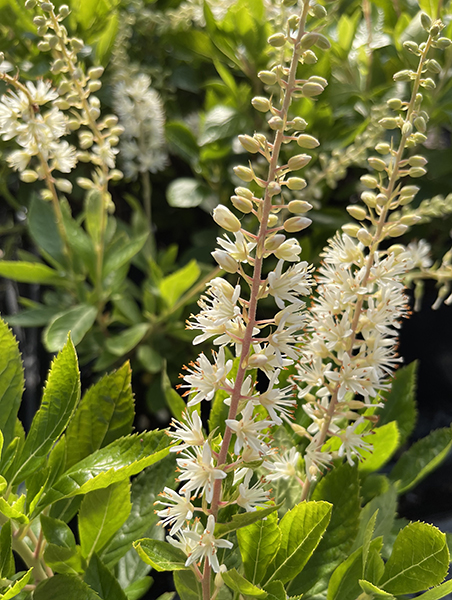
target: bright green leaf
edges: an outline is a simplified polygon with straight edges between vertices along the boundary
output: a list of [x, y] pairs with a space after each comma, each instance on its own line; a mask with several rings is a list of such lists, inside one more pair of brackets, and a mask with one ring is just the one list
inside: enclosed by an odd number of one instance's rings
[[396, 421], [394, 421], [378, 427], [373, 430], [373, 435], [367, 437], [367, 441], [372, 445], [372, 451], [361, 450], [360, 454], [362, 458], [358, 465], [359, 470], [364, 473], [371, 473], [378, 470], [388, 462], [399, 446], [399, 433]]
[[236, 569], [232, 569], [222, 574], [222, 578], [225, 583], [229, 587], [234, 591], [240, 594], [247, 596], [251, 596], [254, 598], [265, 598], [268, 596], [267, 592], [261, 589], [254, 585], [237, 572]]
[[26, 497], [23, 493], [16, 501], [10, 504], [2, 497], [0, 497], [0, 513], [4, 515], [9, 519], [13, 519], [19, 523], [24, 524], [29, 522], [29, 520], [25, 513], [25, 501]]
[[61, 277], [56, 270], [52, 269], [44, 264], [21, 261], [0, 261], [0, 276], [19, 282], [52, 285], [66, 285], [67, 281], [66, 277]]
[[138, 553], [140, 557], [145, 563], [151, 565], [156, 571], [172, 571], [188, 569], [185, 565], [187, 558], [185, 554], [179, 549], [164, 541], [145, 538], [135, 542], [133, 546]]
[[189, 263], [174, 273], [162, 279], [159, 284], [160, 294], [167, 304], [169, 308], [173, 307], [177, 301], [198, 279], [201, 273], [200, 267], [195, 260], [191, 260]]
[[237, 531], [238, 542], [246, 577], [254, 584], [262, 581], [269, 565], [274, 558], [279, 548], [281, 536], [280, 530], [278, 526], [278, 518], [276, 512], [273, 512], [264, 519], [259, 520], [252, 524], [242, 528]]
[[380, 589], [373, 584], [365, 580], [359, 580], [359, 585], [363, 591], [371, 596], [373, 600], [395, 600], [394, 596]]
[[81, 304], [63, 312], [58, 313], [45, 330], [43, 336], [44, 345], [49, 352], [56, 352], [61, 350], [66, 342], [69, 332], [74, 345], [78, 345], [82, 340], [88, 331], [92, 328], [97, 316], [97, 308], [86, 304]]
[[215, 530], [215, 537], [221, 537], [231, 532], [254, 523], [276, 511], [281, 505], [274, 505], [257, 511], [252, 511], [233, 515], [231, 520], [226, 523], [216, 523]]
[[94, 552], [98, 552], [124, 523], [127, 519], [131, 510], [130, 493], [130, 484], [128, 478], [104, 488], [93, 491], [85, 495], [80, 508], [78, 521], [82, 555], [89, 561]]
[[0, 429], [3, 434], [3, 443], [6, 448], [11, 442], [14, 436], [14, 428], [18, 411], [20, 404], [24, 387], [24, 379], [23, 368], [17, 341], [14, 336], [5, 323], [0, 318], [0, 346], [1, 350], [0, 355]]
[[58, 574], [41, 582], [37, 587], [33, 594], [33, 600], [101, 600], [96, 592], [76, 575], [66, 574]]
[[33, 569], [29, 569], [20, 579], [16, 581], [0, 595], [0, 600], [10, 600], [16, 597], [20, 592], [29, 582], [31, 578]]
[[278, 581], [273, 581], [265, 586], [265, 590], [267, 593], [267, 600], [287, 600], [287, 596], [286, 591], [282, 582]]
[[[138, 600], [142, 598], [146, 593], [152, 585], [153, 581], [152, 577], [146, 576], [136, 581], [135, 581], [125, 588], [125, 592], [128, 600]], [[163, 595], [163, 599], [161, 595], [158, 599], [167, 600], [173, 600], [175, 592], [168, 592]]]
[[0, 533], [0, 578], [10, 578], [15, 572], [15, 563], [12, 551], [12, 534], [11, 521], [8, 521], [2, 525]]
[[96, 553], [94, 553], [84, 574], [84, 580], [92, 589], [96, 591], [102, 600], [127, 600], [127, 597], [116, 578], [102, 562], [99, 558]]
[[376, 497], [371, 501], [362, 509], [360, 523], [359, 531], [352, 549], [355, 550], [359, 547], [365, 544], [366, 536], [369, 524], [376, 512], [374, 531], [372, 535], [374, 539], [381, 536], [386, 540], [392, 529], [397, 509], [397, 491], [394, 485], [391, 485], [387, 492]]
[[75, 574], [84, 573], [84, 568], [82, 565], [82, 558], [79, 546], [73, 548], [69, 548], [56, 545], [57, 544], [48, 543], [45, 548], [44, 555], [44, 559], [47, 565], [54, 571], [58, 573]]
[[171, 382], [167, 374], [166, 369], [166, 362], [165, 366], [162, 371], [162, 387], [165, 397], [167, 403], [172, 415], [177, 419], [180, 420], [183, 412], [186, 410], [186, 404], [182, 398], [172, 386]]
[[105, 344], [105, 348], [112, 354], [116, 356], [123, 356], [135, 348], [148, 332], [149, 330], [149, 324], [145, 323], [140, 323], [129, 328], [117, 335], [108, 338]]
[[440, 600], [452, 592], [452, 580], [448, 580], [448, 581], [441, 584], [419, 596], [418, 595], [416, 600]]
[[181, 600], [199, 600], [202, 596], [202, 592], [201, 583], [195, 578], [194, 574], [191, 570], [181, 571], [176, 571], [173, 576], [176, 590]]
[[102, 197], [102, 193], [95, 189], [87, 191], [85, 199], [85, 222], [86, 228], [95, 245], [99, 243], [102, 235], [101, 225], [103, 222], [104, 201]]
[[68, 549], [75, 549], [76, 545], [74, 534], [67, 524], [60, 520], [41, 514], [40, 519], [43, 533], [47, 542]]
[[136, 237], [129, 240], [124, 237], [124, 244], [115, 248], [113, 252], [109, 253], [106, 253], [103, 269], [103, 277], [106, 277], [110, 273], [115, 270], [130, 262], [135, 255], [143, 248], [149, 236], [148, 231], [144, 234]]

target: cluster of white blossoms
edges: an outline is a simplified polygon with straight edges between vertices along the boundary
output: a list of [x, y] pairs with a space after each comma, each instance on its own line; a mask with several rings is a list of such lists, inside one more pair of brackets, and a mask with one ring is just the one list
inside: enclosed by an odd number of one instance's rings
[[151, 88], [151, 81], [149, 77], [142, 73], [132, 77], [120, 71], [121, 79], [113, 86], [113, 107], [124, 130], [120, 143], [120, 156], [126, 177], [134, 179], [141, 173], [149, 172], [155, 173], [164, 169], [168, 162], [168, 157], [165, 146], [165, 116], [162, 102], [157, 92]]

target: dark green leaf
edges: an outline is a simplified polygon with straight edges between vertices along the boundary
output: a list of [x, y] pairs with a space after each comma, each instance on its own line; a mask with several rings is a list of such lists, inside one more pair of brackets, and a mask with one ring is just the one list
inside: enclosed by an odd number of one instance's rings
[[0, 261], [0, 276], [20, 282], [29, 283], [34, 283], [52, 285], [66, 285], [67, 281], [66, 277], [60, 277], [57, 271], [43, 264], [20, 261]]
[[2, 525], [0, 533], [0, 578], [10, 578], [15, 572], [15, 564], [12, 552], [12, 536], [11, 521], [8, 521]]
[[0, 356], [0, 429], [3, 434], [3, 441], [5, 448], [10, 444], [14, 436], [14, 428], [18, 411], [21, 401], [24, 385], [24, 379], [23, 368], [17, 341], [12, 333], [4, 322], [0, 318], [0, 345], [1, 349]]
[[86, 192], [85, 203], [85, 224], [88, 232], [95, 245], [99, 243], [102, 235], [101, 225], [103, 222], [104, 201], [100, 191], [93, 189]]
[[174, 583], [178, 594], [181, 600], [199, 600], [202, 596], [202, 590], [200, 582], [199, 583], [190, 569], [185, 571], [176, 571], [174, 574]]
[[[153, 581], [152, 577], [146, 576], [132, 583], [124, 590], [126, 594], [128, 600], [138, 600], [143, 597], [152, 585]], [[168, 596], [168, 600], [172, 600], [176, 592], [169, 592], [163, 595]]]
[[441, 464], [448, 454], [452, 446], [452, 431], [449, 427], [430, 432], [430, 434], [413, 444], [401, 457], [393, 469], [390, 474], [390, 479], [395, 482], [398, 482], [398, 493], [404, 493], [413, 487]]
[[278, 580], [285, 583], [296, 577], [302, 570], [316, 548], [329, 523], [331, 517], [332, 505], [326, 502], [313, 502], [301, 502], [287, 513], [280, 521], [280, 527], [282, 535], [280, 547], [274, 561], [270, 566], [267, 572], [267, 583]]
[[49, 352], [56, 352], [61, 350], [66, 342], [69, 332], [74, 345], [78, 345], [82, 340], [88, 331], [92, 328], [97, 316], [97, 308], [86, 304], [81, 304], [63, 312], [57, 314], [45, 330], [43, 336], [44, 345]]
[[110, 273], [115, 270], [130, 262], [135, 255], [143, 248], [149, 236], [148, 231], [146, 233], [130, 240], [124, 238], [124, 243], [120, 246], [115, 248], [113, 252], [107, 253], [105, 259], [103, 267], [103, 276], [105, 277]]
[[63, 266], [65, 262], [64, 246], [62, 242], [55, 217], [55, 213], [52, 204], [35, 196], [31, 201], [28, 216], [28, 227], [31, 236], [36, 243], [38, 247]]
[[66, 469], [71, 467], [97, 450], [107, 445], [116, 439], [131, 432], [134, 415], [134, 402], [131, 384], [131, 373], [130, 364], [127, 362], [118, 370], [104, 376], [85, 393], [71, 420], [66, 433], [67, 453]]
[[199, 156], [199, 148], [195, 137], [192, 131], [185, 123], [176, 121], [167, 122], [165, 130], [170, 152], [180, 157], [189, 163], [193, 163], [197, 161]]
[[36, 469], [40, 468], [44, 462], [47, 454], [63, 432], [69, 421], [80, 396], [80, 383], [77, 360], [75, 349], [70, 339], [55, 359], [52, 364], [44, 391], [41, 406], [33, 420], [20, 456], [18, 459], [13, 481], [17, 483], [21, 482]]
[[55, 316], [55, 308], [42, 306], [42, 307], [24, 310], [17, 314], [7, 317], [8, 324], [12, 326], [29, 327], [41, 327], [47, 325], [51, 319]]
[[33, 595], [33, 600], [100, 600], [97, 593], [77, 576], [69, 574], [58, 574], [41, 582], [37, 587]]
[[102, 562], [99, 558], [96, 553], [94, 553], [84, 574], [84, 581], [94, 590], [98, 593], [99, 597], [105, 600], [127, 600], [127, 596], [117, 580], [114, 576]]
[[278, 526], [278, 518], [275, 511], [266, 517], [252, 524], [242, 528], [237, 531], [238, 542], [246, 577], [254, 584], [262, 581], [269, 565], [274, 558], [279, 548], [281, 536], [280, 530]]
[[99, 551], [125, 522], [129, 515], [131, 509], [130, 494], [130, 484], [128, 478], [104, 488], [92, 491], [85, 496], [81, 505], [78, 517], [79, 532], [82, 552], [82, 556], [89, 561], [93, 553]]
[[112, 354], [116, 356], [123, 356], [135, 348], [143, 338], [149, 330], [149, 324], [145, 323], [140, 323], [127, 329], [118, 335], [110, 337], [105, 344], [105, 348]]
[[385, 566], [383, 577], [379, 583], [380, 587], [393, 594], [406, 594], [419, 592], [433, 586], [438, 585], [443, 581], [447, 573], [449, 565], [449, 552], [447, 547], [445, 535], [434, 526], [424, 523], [416, 522], [408, 525], [400, 532], [395, 541], [392, 553]]
[[367, 581], [363, 580], [359, 580], [359, 584], [361, 588], [365, 593], [370, 595], [373, 600], [395, 600], [394, 596], [380, 589], [373, 584]]
[[133, 545], [140, 557], [145, 563], [151, 565], [156, 571], [174, 571], [188, 569], [185, 565], [187, 558], [185, 554], [179, 549], [166, 542], [149, 538], [145, 538], [135, 542]]
[[180, 394], [178, 394], [176, 390], [173, 389], [171, 382], [167, 374], [166, 369], [166, 363], [162, 373], [162, 387], [165, 397], [167, 403], [172, 415], [177, 419], [180, 420], [183, 412], [186, 410], [186, 405]]
[[231, 532], [239, 529], [260, 520], [278, 509], [280, 505], [273, 505], [258, 511], [248, 512], [233, 515], [231, 520], [227, 523], [217, 523], [215, 527], [215, 537], [221, 537]]
[[369, 523], [376, 512], [377, 513], [373, 535], [374, 538], [381, 536], [386, 540], [390, 533], [396, 516], [397, 506], [397, 491], [394, 485], [391, 485], [387, 492], [376, 497], [365, 506], [361, 513], [360, 526], [359, 531], [352, 549], [355, 550], [364, 544]]
[[282, 582], [278, 581], [273, 581], [265, 586], [265, 590], [268, 594], [267, 596], [267, 600], [287, 600], [288, 596], [287, 597], [286, 591]]
[[267, 592], [261, 589], [254, 585], [237, 572], [235, 569], [232, 569], [222, 574], [222, 578], [225, 583], [234, 591], [240, 594], [247, 596], [251, 596], [254, 598], [265, 598], [268, 596]]

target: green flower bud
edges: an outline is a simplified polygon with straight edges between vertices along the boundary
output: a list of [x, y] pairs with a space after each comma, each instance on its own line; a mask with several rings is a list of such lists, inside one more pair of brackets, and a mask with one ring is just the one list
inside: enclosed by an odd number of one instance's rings
[[390, 144], [386, 142], [381, 142], [376, 145], [375, 149], [379, 154], [384, 155], [388, 154], [390, 151]]
[[394, 81], [396, 81], [407, 82], [411, 80], [413, 73], [411, 70], [402, 70], [400, 71], [395, 73], [393, 76]]
[[392, 117], [387, 117], [379, 120], [378, 123], [384, 128], [390, 130], [390, 129], [394, 129], [398, 127], [398, 122], [396, 118]]
[[317, 83], [312, 82], [308, 82], [304, 84], [303, 85], [301, 89], [302, 95], [307, 98], [317, 96], [323, 92], [325, 88], [321, 85]]
[[283, 131], [284, 129], [284, 120], [277, 116], [274, 116], [269, 119], [268, 123], [271, 129], [277, 131]]
[[422, 26], [428, 32], [432, 25], [432, 21], [430, 17], [424, 12], [422, 12], [420, 16], [421, 27]]
[[254, 178], [254, 174], [252, 170], [250, 168], [239, 165], [233, 168], [234, 173], [238, 177], [243, 181], [247, 182], [251, 182]]
[[124, 127], [120, 125], [116, 125], [116, 126], [111, 128], [110, 130], [110, 134], [113, 135], [122, 135], [124, 132]]
[[311, 33], [305, 33], [302, 38], [300, 42], [300, 48], [304, 50], [308, 49], [314, 45], [316, 44], [317, 38], [319, 34], [310, 32]]
[[267, 238], [264, 244], [265, 249], [269, 251], [273, 251], [280, 247], [283, 242], [284, 242], [286, 238], [284, 234], [275, 234], [268, 238]]
[[418, 56], [422, 53], [421, 52], [417, 43], [413, 41], [409, 40], [403, 43], [403, 47], [412, 53]]
[[225, 206], [220, 204], [214, 209], [213, 214], [213, 218], [216, 223], [221, 227], [226, 230], [232, 232], [238, 232], [241, 228], [241, 223], [233, 213]]
[[33, 22], [35, 26], [40, 27], [45, 26], [47, 23], [47, 19], [44, 17], [40, 15], [33, 17]]
[[254, 97], [251, 102], [251, 103], [255, 109], [261, 112], [268, 112], [271, 108], [271, 104], [269, 100], [267, 98], [263, 97]]
[[387, 103], [388, 107], [394, 110], [400, 110], [402, 106], [402, 101], [398, 98], [392, 98], [387, 101]]
[[238, 262], [233, 259], [226, 251], [221, 250], [217, 250], [211, 253], [212, 256], [221, 268], [225, 271], [232, 274], [237, 272], [238, 268]]
[[446, 37], [441, 37], [435, 41], [435, 47], [439, 48], [439, 49], [443, 50], [447, 48], [452, 44], [452, 40]]
[[306, 154], [300, 154], [292, 157], [288, 160], [288, 165], [289, 169], [293, 170], [297, 170], [302, 168], [308, 164], [312, 158], [312, 157]]
[[285, 35], [282, 33], [275, 33], [268, 38], [268, 42], [271, 46], [276, 47], [281, 47], [285, 45], [286, 39]]
[[48, 189], [41, 189], [39, 193], [40, 193], [41, 198], [45, 201], [51, 202], [53, 200], [53, 196], [51, 191]]
[[386, 194], [381, 193], [377, 194], [375, 199], [378, 206], [383, 206], [387, 204], [388, 200], [387, 196], [385, 195]]
[[367, 174], [360, 177], [360, 180], [366, 188], [372, 189], [376, 188], [378, 186], [378, 182], [376, 178], [370, 175]]
[[421, 216], [414, 214], [410, 214], [412, 215], [405, 215], [400, 219], [400, 223], [407, 226], [412, 226], [416, 224], [422, 220]]
[[40, 7], [44, 12], [48, 12], [50, 13], [54, 9], [54, 5], [50, 2], [44, 1], [46, 2], [41, 2]]
[[77, 53], [79, 52], [83, 49], [85, 45], [83, 41], [83, 40], [76, 38], [72, 38], [70, 42], [72, 50]]
[[420, 116], [419, 116], [414, 119], [414, 124], [417, 130], [423, 133], [426, 131], [427, 127], [426, 122], [424, 118]]
[[299, 117], [295, 117], [291, 122], [290, 120], [290, 127], [295, 130], [298, 131], [302, 131], [307, 127], [307, 123], [303, 118]]
[[347, 212], [355, 219], [359, 221], [360, 221], [364, 220], [367, 216], [367, 212], [363, 207], [356, 205], [351, 205], [346, 207]]
[[316, 55], [312, 50], [309, 49], [304, 52], [303, 52], [301, 56], [304, 63], [308, 65], [312, 65], [317, 63], [318, 59]]
[[87, 86], [90, 92], [95, 92], [102, 88], [102, 82], [99, 80], [95, 80], [93, 81], [89, 81], [88, 86]]
[[80, 127], [81, 126], [80, 122], [75, 118], [67, 120], [67, 124], [68, 128], [72, 131], [77, 131]]
[[327, 12], [325, 8], [319, 4], [315, 4], [311, 9], [311, 12], [313, 16], [319, 19], [323, 18], [327, 16]]
[[407, 136], [411, 135], [413, 128], [412, 124], [408, 121], [404, 123], [401, 130], [402, 134], [402, 135]]
[[298, 15], [294, 14], [287, 20], [289, 28], [293, 30], [297, 30], [299, 26], [300, 19]]
[[328, 86], [328, 82], [325, 78], [318, 76], [311, 76], [308, 81], [313, 83], [317, 83], [321, 85], [324, 88]]
[[301, 190], [305, 188], [307, 184], [306, 180], [302, 178], [296, 177], [289, 177], [285, 182], [287, 186], [290, 190]]
[[317, 34], [318, 36], [315, 45], [319, 48], [323, 50], [327, 50], [331, 48], [331, 45], [329, 41], [325, 36], [321, 34]]
[[35, 182], [38, 178], [38, 175], [36, 171], [29, 169], [27, 169], [22, 172], [21, 172], [19, 177], [22, 181], [27, 183], [31, 183]]
[[376, 194], [372, 192], [366, 191], [361, 193], [361, 198], [365, 204], [371, 208], [375, 208], [377, 204], [376, 199]]
[[286, 220], [284, 224], [284, 230], [290, 233], [298, 232], [303, 230], [307, 228], [312, 222], [312, 220], [306, 217], [300, 217], [292, 217]]
[[408, 230], [408, 226], [407, 225], [399, 224], [394, 224], [396, 225], [391, 225], [387, 230], [387, 234], [391, 237], [397, 237], [402, 235]]
[[278, 223], [278, 219], [277, 215], [273, 214], [270, 214], [268, 218], [267, 224], [268, 228], [274, 228]]
[[346, 224], [342, 226], [342, 230], [348, 235], [352, 237], [356, 237], [358, 232], [360, 229], [359, 225], [353, 224]]
[[275, 181], [273, 181], [269, 183], [267, 187], [267, 191], [270, 197], [272, 197], [281, 193], [281, 188], [280, 184]]
[[71, 105], [63, 98], [58, 98], [54, 101], [54, 105], [61, 110], [65, 110], [69, 109]]
[[428, 161], [427, 160], [424, 156], [419, 155], [415, 155], [411, 157], [408, 160], [409, 165], [413, 167], [422, 167], [426, 165]]
[[291, 213], [296, 214], [303, 214], [307, 212], [313, 208], [313, 207], [309, 202], [297, 200], [294, 200], [288, 203], [288, 209]]
[[409, 176], [413, 178], [417, 178], [421, 177], [427, 173], [426, 169], [422, 167], [411, 167], [408, 172]]
[[410, 196], [414, 197], [419, 191], [421, 189], [417, 186], [413, 185], [408, 185], [403, 187], [400, 191], [399, 195], [402, 197], [403, 196]]
[[258, 152], [260, 148], [260, 144], [252, 137], [248, 135], [239, 135], [238, 138], [243, 148], [249, 152], [254, 154]]
[[299, 0], [283, 0], [283, 3], [282, 3], [284, 6], [289, 8], [296, 5], [298, 1]]
[[441, 67], [439, 63], [434, 59], [430, 59], [429, 61], [428, 59], [426, 66], [428, 71], [435, 74], [439, 74], [441, 71]]
[[38, 50], [42, 52], [46, 52], [50, 50], [50, 46], [48, 42], [45, 40], [41, 40], [37, 45]]
[[63, 19], [67, 17], [70, 13], [71, 12], [69, 6], [65, 4], [64, 4], [60, 6], [59, 11], [59, 16]]
[[429, 33], [432, 38], [433, 38], [437, 37], [441, 30], [440, 24], [436, 23], [430, 28]]
[[401, 253], [405, 252], [406, 248], [403, 245], [399, 244], [394, 244], [390, 246], [387, 251], [389, 254], [393, 254], [396, 256], [400, 255]]
[[79, 177], [75, 180], [80, 188], [87, 190], [94, 189], [95, 185], [92, 180], [82, 177]]
[[375, 157], [369, 157], [368, 160], [369, 165], [373, 168], [378, 171], [384, 171], [386, 168], [386, 164], [382, 159]]
[[52, 63], [51, 67], [51, 71], [54, 73], [58, 73], [64, 69], [65, 65], [64, 60], [58, 58]]
[[118, 181], [122, 179], [123, 179], [124, 175], [123, 172], [118, 169], [112, 169], [114, 170], [110, 171], [109, 179], [113, 181]]
[[91, 67], [88, 71], [88, 77], [93, 80], [94, 79], [98, 79], [102, 76], [104, 72], [104, 68], [102, 66], [98, 66], [96, 67]]
[[258, 73], [259, 78], [264, 84], [269, 85], [274, 85], [277, 81], [277, 75], [273, 71], [263, 70]]
[[317, 147], [321, 144], [320, 143], [317, 138], [314, 137], [308, 134], [302, 134], [297, 137], [297, 143], [300, 147], [308, 149], [312, 149]]
[[426, 142], [427, 140], [427, 136], [420, 132], [416, 132], [413, 136], [416, 143], [416, 144], [420, 144]]
[[37, 3], [36, 0], [26, 0], [25, 4], [25, 8], [29, 10], [34, 9]]
[[241, 196], [249, 200], [251, 200], [253, 199], [253, 195], [252, 191], [247, 188], [243, 187], [239, 187], [235, 188], [235, 191], [238, 196]]
[[48, 26], [46, 24], [45, 26], [39, 27], [37, 29], [37, 35], [42, 37], [42, 36], [46, 35], [46, 34], [48, 30]]
[[358, 231], [356, 236], [359, 241], [366, 246], [370, 246], [372, 244], [373, 240], [372, 235], [364, 228], [360, 228]]
[[435, 89], [436, 87], [436, 85], [433, 79], [431, 78], [425, 78], [427, 79], [422, 79], [420, 83], [421, 86], [427, 89]]
[[73, 188], [72, 184], [69, 180], [65, 179], [56, 179], [54, 182], [57, 189], [63, 192], [68, 194], [72, 193]]

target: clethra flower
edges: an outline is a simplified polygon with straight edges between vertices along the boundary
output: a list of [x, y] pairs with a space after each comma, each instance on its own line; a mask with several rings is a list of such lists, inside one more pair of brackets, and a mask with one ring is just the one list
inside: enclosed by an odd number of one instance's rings
[[180, 388], [190, 388], [184, 395], [195, 393], [195, 396], [188, 401], [188, 406], [192, 406], [197, 404], [203, 400], [212, 400], [216, 391], [223, 389], [226, 383], [226, 377], [233, 365], [232, 359], [225, 362], [225, 354], [223, 346], [216, 355], [214, 364], [210, 363], [203, 353], [200, 354], [196, 363], [192, 363], [193, 368], [187, 368], [190, 374], [183, 378], [186, 384], [181, 384]]
[[362, 460], [359, 450], [372, 451], [372, 444], [366, 442], [362, 439], [363, 435], [371, 435], [371, 433], [367, 433], [361, 434], [356, 432], [357, 427], [364, 422], [364, 418], [360, 416], [353, 424], [348, 426], [343, 433], [339, 436], [342, 442], [337, 455], [341, 457], [345, 454], [348, 462], [352, 467], [354, 464], [353, 457], [355, 456], [360, 460]]
[[242, 419], [239, 421], [231, 419], [225, 420], [226, 424], [236, 435], [236, 439], [234, 447], [234, 451], [236, 455], [239, 455], [241, 448], [245, 446], [251, 447], [256, 453], [261, 454], [265, 453], [266, 445], [260, 440], [260, 432], [264, 429], [266, 429], [272, 425], [272, 421], [254, 421], [253, 411], [254, 407], [253, 402], [248, 402], [245, 408], [242, 412]]
[[168, 433], [172, 438], [183, 442], [183, 444], [171, 447], [170, 452], [178, 452], [191, 446], [203, 446], [205, 442], [204, 434], [202, 428], [202, 423], [198, 413], [194, 410], [192, 413], [184, 412], [182, 416], [183, 423], [174, 419], [173, 419], [171, 424], [175, 427], [175, 430]]
[[267, 506], [266, 503], [269, 499], [269, 491], [265, 491], [262, 487], [260, 482], [258, 482], [251, 488], [248, 487], [253, 474], [253, 470], [248, 469], [243, 482], [239, 486], [239, 496], [236, 503], [248, 512], [256, 511], [256, 507], [263, 507]]
[[[255, 401], [256, 406], [259, 404], [265, 408], [273, 422], [277, 425], [282, 425], [282, 418], [277, 414], [277, 410], [285, 419], [289, 419], [291, 415], [290, 409], [293, 409], [296, 405], [296, 401], [293, 397], [293, 391], [291, 386], [288, 386], [282, 389], [274, 387], [278, 382], [280, 372], [279, 368], [272, 373], [268, 387], [266, 392], [261, 394]], [[288, 397], [289, 393], [292, 397]]]
[[199, 493], [204, 494], [208, 503], [212, 501], [214, 483], [216, 479], [223, 479], [228, 475], [223, 471], [215, 467], [209, 442], [206, 441], [202, 451], [196, 447], [195, 452], [185, 451], [181, 454], [182, 458], [175, 459], [180, 470], [179, 480], [188, 482], [179, 490], [184, 494], [194, 491], [196, 496]]
[[190, 501], [189, 494], [187, 493], [183, 496], [181, 496], [171, 489], [167, 487], [165, 487], [163, 492], [158, 495], [166, 500], [157, 500], [154, 504], [162, 504], [168, 508], [155, 512], [162, 519], [161, 524], [164, 526], [173, 524], [169, 535], [173, 535], [181, 529], [185, 522], [193, 517], [194, 507]]
[[196, 531], [185, 531], [185, 537], [193, 542], [193, 549], [189, 555], [185, 565], [188, 566], [199, 561], [200, 562], [207, 558], [212, 569], [215, 573], [219, 573], [220, 567], [216, 553], [218, 548], [226, 548], [231, 549], [234, 545], [226, 540], [214, 538], [215, 520], [214, 515], [209, 515], [206, 528], [201, 535]]
[[287, 480], [298, 475], [297, 467], [300, 459], [300, 453], [293, 447], [281, 456], [272, 456], [270, 461], [264, 461], [263, 466], [269, 473], [265, 474], [265, 479], [268, 481], [275, 481], [281, 479]]

